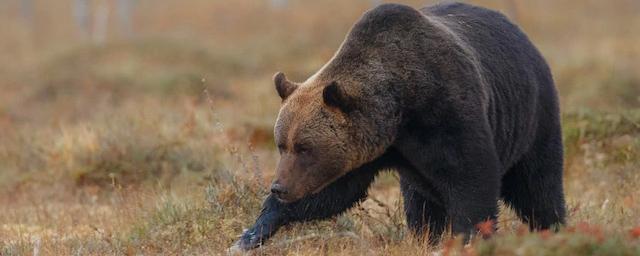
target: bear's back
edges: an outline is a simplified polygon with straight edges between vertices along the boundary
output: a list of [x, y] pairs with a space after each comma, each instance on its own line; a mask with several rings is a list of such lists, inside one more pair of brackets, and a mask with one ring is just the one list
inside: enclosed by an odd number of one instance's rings
[[558, 113], [558, 103], [555, 88], [548, 65], [539, 52], [524, 33], [501, 13], [484, 8], [461, 3], [448, 3], [426, 7], [419, 10], [426, 16], [433, 17], [455, 33], [474, 51], [489, 89], [489, 102], [488, 116], [494, 135], [494, 140], [499, 152], [502, 163], [507, 168], [514, 164], [532, 145], [540, 129], [546, 129], [538, 125], [557, 122], [558, 116], [544, 116], [544, 113]]

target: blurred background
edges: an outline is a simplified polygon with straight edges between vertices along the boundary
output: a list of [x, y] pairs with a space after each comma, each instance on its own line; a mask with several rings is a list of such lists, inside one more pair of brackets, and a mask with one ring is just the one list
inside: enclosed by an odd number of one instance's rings
[[[51, 254], [84, 252], [102, 254], [132, 252], [202, 252], [226, 248], [257, 214], [278, 157], [273, 144], [272, 129], [280, 103], [270, 77], [281, 70], [292, 80], [302, 81], [321, 67], [335, 52], [353, 23], [367, 10], [387, 1], [373, 0], [297, 0], [55, 0], [1, 0], [0, 5], [0, 231], [1, 254], [47, 252]], [[537, 0], [480, 0], [467, 2], [501, 11], [524, 30], [549, 62], [561, 97], [566, 149], [566, 186], [574, 223], [581, 221], [593, 222], [621, 230], [640, 219], [640, 215], [628, 211], [638, 209], [640, 129], [640, 0]], [[383, 231], [365, 225], [374, 214], [364, 208], [344, 217], [353, 222], [353, 230], [389, 241], [403, 237], [402, 215], [387, 214]], [[371, 206], [398, 210], [397, 176], [383, 176], [371, 192], [377, 199]], [[418, 8], [437, 1], [398, 1]], [[613, 215], [604, 210], [621, 206], [623, 210]]]

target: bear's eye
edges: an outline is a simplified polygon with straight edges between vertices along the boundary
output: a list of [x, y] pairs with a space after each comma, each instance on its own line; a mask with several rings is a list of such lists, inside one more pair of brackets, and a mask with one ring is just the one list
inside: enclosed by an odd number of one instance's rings
[[310, 147], [306, 145], [300, 144], [296, 144], [295, 146], [294, 144], [294, 149], [297, 154], [309, 154], [311, 151], [311, 147]]
[[285, 150], [286, 152], [286, 145], [282, 144], [278, 144], [277, 147], [280, 153], [284, 152]]

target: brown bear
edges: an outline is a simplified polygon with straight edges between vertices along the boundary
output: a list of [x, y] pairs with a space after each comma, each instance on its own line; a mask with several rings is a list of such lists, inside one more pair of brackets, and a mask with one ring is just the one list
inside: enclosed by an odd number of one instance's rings
[[288, 223], [322, 219], [340, 214], [365, 198], [370, 185], [381, 170], [394, 170], [399, 173], [408, 227], [418, 235], [428, 234], [431, 241], [437, 241], [445, 229], [468, 237], [476, 232], [475, 225], [486, 220], [495, 220], [500, 199], [513, 208], [532, 230], [549, 228], [564, 222], [565, 208], [562, 184], [562, 144], [557, 93], [546, 61], [520, 29], [498, 12], [461, 3], [434, 5], [420, 10], [397, 4], [384, 4], [366, 13], [353, 27], [334, 57], [315, 74], [302, 83], [291, 82], [280, 72], [273, 79], [282, 104], [275, 127], [275, 138], [281, 157], [271, 191], [255, 224], [242, 235], [236, 246], [242, 249], [258, 247], [279, 228]]

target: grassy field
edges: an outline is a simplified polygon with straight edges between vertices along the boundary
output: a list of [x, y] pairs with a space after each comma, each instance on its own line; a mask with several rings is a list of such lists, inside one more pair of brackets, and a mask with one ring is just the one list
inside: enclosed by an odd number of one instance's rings
[[[260, 0], [214, 1], [139, 1], [134, 19], [135, 36], [127, 39], [109, 26], [106, 41], [100, 45], [78, 35], [73, 23], [71, 1], [37, 1], [31, 22], [21, 20], [18, 0], [0, 3], [0, 109], [0, 255], [221, 255], [257, 216], [278, 159], [271, 132], [280, 103], [270, 77], [277, 71], [284, 71], [293, 80], [302, 81], [329, 59], [354, 21], [371, 6], [371, 1], [291, 1], [287, 7], [275, 8]], [[529, 233], [509, 209], [502, 209], [497, 233], [489, 240], [476, 240], [464, 247], [458, 239], [450, 239], [438, 247], [429, 247], [409, 234], [404, 222], [397, 176], [391, 173], [380, 176], [363, 204], [332, 220], [294, 225], [280, 231], [266, 246], [251, 253], [257, 255], [405, 255], [435, 253], [451, 255], [640, 255], [640, 52], [640, 4], [632, 0], [600, 1], [557, 1], [469, 1], [503, 11], [522, 27], [550, 63], [561, 95], [565, 149], [565, 184], [569, 215], [567, 226], [558, 233]], [[425, 1], [402, 1], [418, 8]]]

